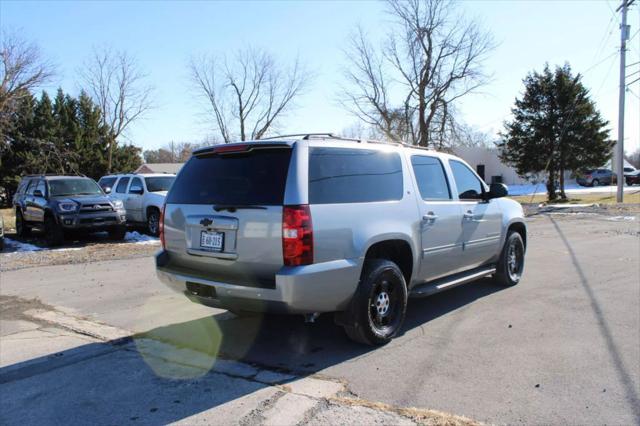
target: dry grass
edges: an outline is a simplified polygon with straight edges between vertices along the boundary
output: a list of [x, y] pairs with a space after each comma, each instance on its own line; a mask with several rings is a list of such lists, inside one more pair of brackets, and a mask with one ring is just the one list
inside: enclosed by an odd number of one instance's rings
[[468, 418], [447, 413], [435, 410], [414, 408], [400, 408], [388, 404], [377, 402], [372, 402], [356, 398], [338, 397], [333, 397], [330, 401], [343, 405], [364, 407], [385, 412], [392, 412], [411, 419], [415, 422], [421, 425], [432, 426], [479, 426], [483, 424]]
[[5, 232], [7, 231], [11, 231], [15, 230], [15, 220], [14, 209], [12, 208], [7, 208], [5, 209], [0, 209], [0, 214], [2, 217], [4, 221], [4, 226]]
[[[617, 204], [615, 191], [612, 193], [598, 193], [574, 194], [568, 193], [568, 201], [554, 201], [554, 203], [585, 204], [583, 203], [612, 204]], [[534, 196], [528, 195], [509, 197], [521, 203], [547, 203], [547, 198], [546, 194], [538, 194]], [[640, 189], [636, 191], [624, 193], [624, 204], [636, 204], [640, 203]]]

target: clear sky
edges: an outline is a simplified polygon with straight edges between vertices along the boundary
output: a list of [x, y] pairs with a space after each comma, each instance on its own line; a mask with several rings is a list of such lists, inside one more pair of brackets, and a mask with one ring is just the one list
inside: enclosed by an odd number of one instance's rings
[[[358, 121], [340, 107], [336, 101], [345, 61], [342, 51], [349, 34], [358, 23], [373, 37], [379, 36], [390, 27], [383, 3], [369, 1], [343, 1], [127, 2], [123, 1], [63, 2], [54, 1], [38, 2], [0, 0], [0, 23], [2, 27], [19, 31], [24, 37], [37, 43], [45, 55], [58, 65], [57, 78], [48, 90], [60, 87], [74, 94], [79, 91], [77, 71], [95, 46], [108, 45], [116, 49], [123, 49], [136, 56], [142, 68], [149, 73], [149, 82], [155, 86], [155, 107], [144, 120], [134, 124], [127, 136], [131, 142], [146, 149], [157, 148], [171, 141], [199, 141], [213, 132], [201, 115], [205, 111], [190, 89], [186, 65], [191, 55], [209, 52], [226, 53], [251, 45], [266, 48], [283, 61], [291, 61], [297, 54], [317, 75], [310, 89], [297, 103], [299, 107], [282, 121], [284, 132], [317, 131], [339, 132]], [[522, 92], [522, 78], [533, 69], [541, 70], [547, 61], [552, 65], [569, 62], [575, 72], [584, 72], [584, 81], [612, 130], [611, 138], [617, 138], [619, 57], [615, 53], [619, 46], [619, 15], [614, 14], [618, 0], [564, 1], [498, 1], [468, 0], [460, 3], [461, 10], [482, 23], [499, 44], [485, 63], [487, 71], [493, 74], [492, 82], [479, 93], [462, 99], [458, 105], [466, 122], [492, 133], [500, 131], [503, 120], [508, 119], [514, 99]], [[636, 82], [627, 95], [625, 142], [628, 152], [640, 146], [640, 82]], [[633, 38], [630, 42], [627, 64], [640, 62], [640, 5], [636, 4], [630, 9], [629, 22]], [[627, 68], [627, 74], [636, 73], [629, 81], [637, 78], [640, 65]]]

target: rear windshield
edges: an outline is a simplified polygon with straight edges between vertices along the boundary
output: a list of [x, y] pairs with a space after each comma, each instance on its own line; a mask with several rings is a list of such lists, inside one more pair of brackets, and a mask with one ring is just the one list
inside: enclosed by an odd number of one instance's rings
[[165, 177], [146, 177], [145, 180], [148, 192], [160, 192], [169, 190], [175, 178], [174, 176], [167, 176]]
[[291, 154], [291, 149], [269, 148], [271, 149], [257, 149], [245, 154], [194, 156], [185, 165], [175, 180], [167, 197], [167, 203], [178, 204], [218, 204], [241, 205], [283, 205], [286, 180]]
[[398, 153], [363, 149], [331, 148], [316, 147], [310, 149], [309, 162], [309, 200], [311, 204], [350, 203], [401, 200], [403, 192], [403, 183], [401, 161]]

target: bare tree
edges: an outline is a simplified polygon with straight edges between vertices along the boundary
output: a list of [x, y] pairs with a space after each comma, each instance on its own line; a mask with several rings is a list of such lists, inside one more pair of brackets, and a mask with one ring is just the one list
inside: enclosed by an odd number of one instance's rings
[[451, 0], [388, 0], [389, 11], [395, 22], [382, 47], [377, 50], [369, 41], [361, 28], [352, 36], [350, 46], [346, 52], [349, 66], [345, 73], [348, 85], [343, 91], [343, 105], [368, 124], [376, 127], [388, 137], [423, 146], [441, 148], [447, 144], [455, 130], [455, 101], [486, 83], [487, 77], [482, 71], [482, 63], [485, 56], [494, 46], [489, 34], [483, 33], [475, 22], [465, 20], [456, 14]]
[[123, 51], [114, 51], [108, 48], [94, 49], [92, 57], [86, 62], [81, 74], [85, 87], [102, 111], [102, 124], [111, 128], [112, 136], [108, 142], [108, 160], [107, 171], [111, 172], [114, 147], [118, 139], [132, 123], [144, 116], [153, 106], [151, 98], [153, 87], [145, 83], [148, 75], [142, 72], [135, 58]]
[[214, 124], [224, 142], [228, 143], [236, 139], [244, 140], [263, 138], [276, 124], [278, 119], [287, 113], [293, 106], [295, 99], [301, 95], [309, 82], [310, 76], [297, 59], [290, 68], [283, 67], [277, 63], [274, 57], [264, 50], [250, 48], [240, 51], [230, 60], [224, 57], [204, 56], [191, 59], [189, 69], [193, 85], [210, 109]]
[[22, 39], [17, 34], [3, 31], [1, 35], [0, 46], [0, 57], [1, 61], [0, 78], [1, 82], [0, 89], [0, 126], [12, 111], [19, 100], [26, 96], [30, 96], [30, 92], [48, 82], [53, 74], [53, 65], [43, 58], [39, 49], [35, 44], [29, 43]]

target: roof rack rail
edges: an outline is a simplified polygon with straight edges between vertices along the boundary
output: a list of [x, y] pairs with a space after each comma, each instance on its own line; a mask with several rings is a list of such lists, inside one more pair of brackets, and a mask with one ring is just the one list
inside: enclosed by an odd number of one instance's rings
[[38, 173], [34, 174], [30, 174], [23, 176], [26, 177], [38, 177], [57, 176], [73, 176], [86, 177], [86, 175], [78, 173]]
[[336, 137], [331, 133], [300, 133], [296, 134], [289, 134], [272, 136], [259, 139], [260, 140], [268, 140], [288, 138], [295, 137], [302, 137], [303, 140], [307, 140], [314, 136], [323, 136], [331, 138], [332, 138]]
[[405, 142], [394, 140], [379, 140], [363, 138], [351, 138], [339, 136], [328, 132], [326, 133], [307, 133], [289, 134], [266, 137], [258, 140], [259, 141], [299, 137], [303, 140], [318, 139], [329, 139], [355, 142], [359, 143], [363, 143], [386, 144], [424, 150], [432, 150], [430, 148], [410, 144]]

